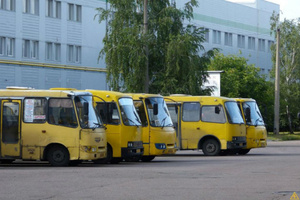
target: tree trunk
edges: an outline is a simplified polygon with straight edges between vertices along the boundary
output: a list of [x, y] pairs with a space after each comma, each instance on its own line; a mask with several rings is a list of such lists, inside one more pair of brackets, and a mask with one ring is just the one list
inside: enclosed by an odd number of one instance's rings
[[292, 123], [291, 114], [289, 110], [289, 106], [287, 104], [286, 109], [286, 113], [287, 115], [289, 128], [290, 134], [294, 134], [293, 127], [292, 128]]

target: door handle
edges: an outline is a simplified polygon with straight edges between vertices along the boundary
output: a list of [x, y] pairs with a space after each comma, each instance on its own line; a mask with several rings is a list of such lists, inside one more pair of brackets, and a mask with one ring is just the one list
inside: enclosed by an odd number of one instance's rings
[[200, 130], [200, 127], [197, 127], [197, 130]]

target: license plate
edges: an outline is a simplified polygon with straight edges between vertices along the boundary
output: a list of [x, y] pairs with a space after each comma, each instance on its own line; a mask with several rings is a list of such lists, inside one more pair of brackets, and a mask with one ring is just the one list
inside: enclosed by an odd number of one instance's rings
[[137, 148], [136, 153], [140, 153], [141, 151], [142, 150], [138, 149]]

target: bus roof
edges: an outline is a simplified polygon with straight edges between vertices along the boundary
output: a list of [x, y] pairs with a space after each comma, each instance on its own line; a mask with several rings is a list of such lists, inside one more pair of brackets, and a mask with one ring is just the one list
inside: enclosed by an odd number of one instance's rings
[[172, 102], [172, 100], [178, 102], [204, 102], [212, 104], [217, 104], [222, 102], [223, 103], [230, 101], [237, 101], [231, 98], [224, 97], [206, 96], [199, 96], [181, 95], [172, 95], [170, 96], [164, 96], [165, 100], [168, 102]]
[[92, 95], [92, 94], [88, 92], [65, 90], [53, 90], [27, 89], [28, 88], [24, 89], [20, 88], [21, 89], [12, 88], [14, 89], [7, 88], [9, 89], [0, 89], [0, 97], [67, 97], [71, 95], [81, 96], [82, 95]]
[[236, 100], [236, 101], [243, 102], [251, 102], [249, 101], [253, 102], [256, 102], [256, 100], [251, 98], [232, 98]]
[[126, 93], [131, 96], [133, 96], [131, 97], [135, 100], [138, 100], [142, 98], [146, 98], [157, 97], [163, 97], [162, 95], [156, 94], [141, 93]]
[[117, 100], [120, 98], [133, 98], [130, 95], [119, 92], [114, 91], [98, 90], [87, 89], [86, 91], [90, 92], [91, 93], [95, 96], [99, 96], [100, 97], [104, 100], [110, 102], [108, 101]]

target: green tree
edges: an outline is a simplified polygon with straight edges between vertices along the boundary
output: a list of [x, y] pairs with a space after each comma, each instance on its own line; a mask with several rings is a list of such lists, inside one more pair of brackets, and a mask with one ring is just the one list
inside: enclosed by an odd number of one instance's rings
[[[198, 6], [197, 0], [191, 0], [181, 9], [177, 9], [175, 3], [170, 3], [169, 0], [161, 0], [149, 1], [148, 6], [148, 30], [147, 34], [143, 34], [143, 0], [108, 0], [110, 6], [108, 10], [99, 8], [99, 22], [107, 21], [107, 32], [104, 41], [104, 48], [100, 51], [100, 56], [105, 56], [105, 60], [107, 68], [107, 78], [108, 82], [113, 89], [118, 91], [143, 92], [145, 79], [146, 61], [148, 58], [149, 66], [149, 91], [152, 93], [160, 93], [164, 94], [173, 93], [200, 94], [205, 93], [201, 88], [202, 82], [206, 80], [207, 65], [212, 55], [212, 50], [200, 56], [204, 49], [201, 44], [204, 40], [204, 29], [190, 25], [184, 25], [184, 22], [190, 21], [193, 16], [193, 7]], [[148, 56], [146, 55], [145, 46], [150, 50]]]
[[[291, 133], [294, 133], [294, 129], [299, 125], [299, 121], [297, 118], [297, 114], [300, 110], [300, 41], [300, 20], [285, 20], [281, 22], [279, 20], [279, 15], [273, 14], [271, 18], [271, 30], [273, 35], [274, 33], [277, 38], [277, 29], [280, 29], [279, 57], [280, 75], [280, 126], [281, 130], [287, 130]], [[276, 53], [276, 44], [274, 44], [271, 49], [272, 53], [272, 58], [274, 65], [272, 74], [273, 78], [275, 73]]]
[[209, 70], [219, 70], [224, 71], [221, 75], [221, 96], [224, 96], [232, 98], [240, 97], [243, 98], [252, 98], [256, 100], [264, 117], [265, 122], [268, 126], [268, 130], [272, 130], [273, 120], [273, 114], [274, 112], [273, 107], [274, 101], [273, 84], [265, 79], [266, 78], [259, 74], [260, 69], [252, 65], [247, 64], [247, 59], [243, 57], [239, 57], [238, 55], [230, 55], [226, 56], [221, 53], [217, 53], [209, 65]]

